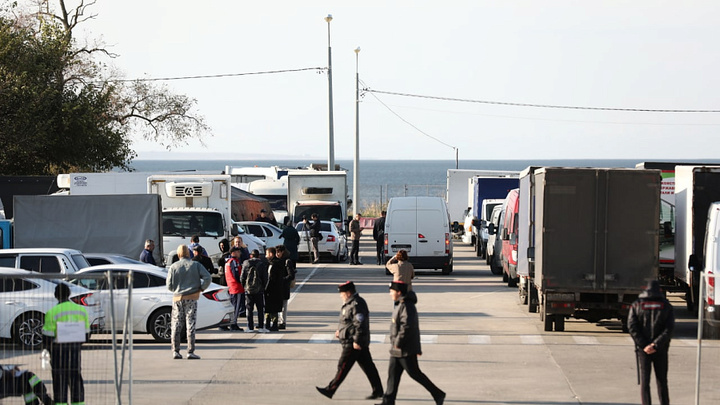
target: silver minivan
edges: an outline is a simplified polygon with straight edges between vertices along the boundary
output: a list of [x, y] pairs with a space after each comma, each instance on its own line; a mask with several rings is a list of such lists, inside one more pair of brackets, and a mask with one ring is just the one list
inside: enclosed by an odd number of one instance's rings
[[410, 261], [415, 269], [440, 269], [444, 275], [453, 272], [453, 254], [452, 227], [446, 203], [442, 197], [396, 197], [390, 199], [385, 222], [385, 254], [389, 257], [395, 254], [402, 249], [406, 250]]

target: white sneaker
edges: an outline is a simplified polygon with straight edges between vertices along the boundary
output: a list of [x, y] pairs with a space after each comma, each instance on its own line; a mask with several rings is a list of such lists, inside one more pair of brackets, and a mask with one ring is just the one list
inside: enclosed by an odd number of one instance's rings
[[269, 333], [270, 331], [268, 329], [264, 328], [259, 328], [257, 331], [260, 333]]
[[244, 332], [247, 333], [253, 333], [257, 332], [257, 330], [251, 329], [245, 329]]

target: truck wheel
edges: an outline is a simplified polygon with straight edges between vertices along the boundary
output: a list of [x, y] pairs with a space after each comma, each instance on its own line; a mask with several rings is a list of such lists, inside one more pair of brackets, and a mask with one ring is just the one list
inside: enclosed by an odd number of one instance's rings
[[562, 315], [555, 315], [554, 318], [555, 327], [555, 331], [559, 332], [563, 332], [565, 329], [565, 317]]
[[507, 283], [509, 279], [508, 274], [503, 271], [502, 274], [502, 281]]
[[516, 287], [518, 283], [518, 278], [510, 278], [508, 275], [507, 286], [510, 287]]
[[453, 270], [453, 269], [452, 265], [446, 265], [448, 266], [443, 266], [442, 270], [442, 274], [445, 275], [449, 275]]
[[538, 297], [537, 290], [531, 282], [529, 282], [528, 291], [528, 309], [530, 313], [536, 313], [538, 310]]
[[503, 274], [503, 270], [502, 267], [494, 265], [494, 259], [492, 262], [491, 260], [490, 267], [491, 273], [494, 275], [499, 275]]

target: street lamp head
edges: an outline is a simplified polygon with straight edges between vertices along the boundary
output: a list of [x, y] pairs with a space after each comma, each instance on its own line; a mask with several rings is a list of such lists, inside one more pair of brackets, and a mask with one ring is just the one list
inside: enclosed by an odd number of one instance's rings
[[359, 47], [358, 47], [353, 51], [357, 54], [360, 52], [361, 48]]
[[326, 18], [325, 16], [325, 20], [328, 24], [329, 23], [331, 22], [333, 18], [331, 14], [328, 14]]

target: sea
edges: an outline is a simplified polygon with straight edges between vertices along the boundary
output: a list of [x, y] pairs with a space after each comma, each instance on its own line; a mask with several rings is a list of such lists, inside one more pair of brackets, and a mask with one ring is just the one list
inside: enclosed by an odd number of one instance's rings
[[[358, 172], [358, 208], [360, 212], [367, 208], [385, 204], [390, 198], [398, 196], [445, 196], [448, 169], [520, 171], [530, 166], [572, 167], [634, 168], [638, 163], [649, 161], [641, 159], [560, 159], [558, 160], [461, 160], [457, 161], [453, 160], [360, 160]], [[276, 166], [290, 168], [298, 168], [307, 167], [311, 164], [324, 164], [328, 162], [309, 159], [289, 160], [285, 159], [271, 160], [267, 159], [261, 160], [164, 160], [134, 160], [130, 165], [133, 170], [143, 172], [166, 171], [182, 171], [223, 172], [227, 166], [236, 167], [261, 167]], [[348, 187], [349, 197], [355, 201], [353, 194], [354, 165], [352, 160], [336, 160], [335, 163], [348, 172]], [[714, 161], [705, 159], [702, 163], [720, 163], [720, 160]]]

